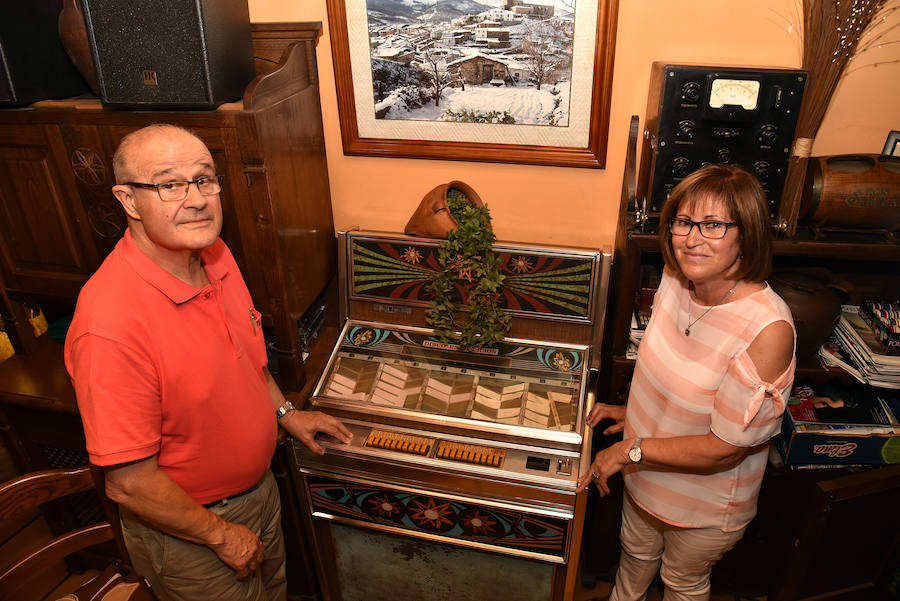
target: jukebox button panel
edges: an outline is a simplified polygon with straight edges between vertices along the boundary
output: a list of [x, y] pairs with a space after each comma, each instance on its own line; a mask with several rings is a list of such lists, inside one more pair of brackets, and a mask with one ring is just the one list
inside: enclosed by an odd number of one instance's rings
[[372, 461], [425, 469], [434, 473], [451, 472], [476, 478], [489, 477], [495, 480], [554, 489], [566, 494], [573, 494], [577, 481], [579, 456], [577, 452], [465, 437], [442, 433], [434, 433], [349, 419], [343, 422], [353, 435], [353, 439], [348, 445], [324, 434], [317, 435], [317, 442], [327, 451], [324, 457], [315, 456], [299, 443], [294, 444], [300, 464], [331, 470], [351, 462]]

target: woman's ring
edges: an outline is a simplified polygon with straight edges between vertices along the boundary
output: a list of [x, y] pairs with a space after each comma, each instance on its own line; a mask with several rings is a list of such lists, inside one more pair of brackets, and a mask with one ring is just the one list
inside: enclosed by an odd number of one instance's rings
[[591, 477], [592, 481], [597, 482], [602, 482], [602, 480], [601, 476], [596, 473], [592, 471], [591, 473]]

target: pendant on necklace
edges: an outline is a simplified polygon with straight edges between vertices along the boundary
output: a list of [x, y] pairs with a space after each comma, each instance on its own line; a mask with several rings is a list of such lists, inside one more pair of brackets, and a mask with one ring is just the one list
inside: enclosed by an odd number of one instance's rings
[[692, 321], [691, 319], [690, 302], [691, 300], [689, 295], [688, 299], [688, 325], [684, 331], [685, 336], [689, 338], [691, 328], [715, 307], [719, 305], [729, 296], [734, 292], [739, 282], [738, 282], [724, 294], [717, 302], [710, 306], [696, 319]]

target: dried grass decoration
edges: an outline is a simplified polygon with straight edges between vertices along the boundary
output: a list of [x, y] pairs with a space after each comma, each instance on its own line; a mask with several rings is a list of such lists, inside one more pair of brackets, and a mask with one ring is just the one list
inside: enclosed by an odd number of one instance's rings
[[[427, 314], [428, 323], [442, 342], [459, 344], [461, 348], [491, 346], [501, 341], [511, 328], [511, 318], [498, 304], [505, 276], [500, 273], [500, 258], [490, 250], [495, 240], [488, 206], [474, 206], [460, 190], [452, 188], [447, 191], [447, 204], [459, 227], [449, 232], [438, 248], [438, 262], [441, 268], [432, 275], [429, 288], [434, 300]], [[462, 290], [468, 290], [465, 320], [459, 323], [463, 307], [459, 300]], [[474, 281], [475, 287], [469, 286]]]
[[858, 45], [864, 32], [873, 21], [883, 21], [887, 13], [897, 9], [896, 2], [885, 0], [802, 0], [802, 66], [808, 73], [804, 96], [797, 124], [794, 143], [789, 162], [782, 199], [781, 215], [791, 220], [787, 225], [789, 236], [796, 232], [796, 219], [802, 194], [808, 161], [814, 140], [838, 83], [849, 61], [859, 52]]

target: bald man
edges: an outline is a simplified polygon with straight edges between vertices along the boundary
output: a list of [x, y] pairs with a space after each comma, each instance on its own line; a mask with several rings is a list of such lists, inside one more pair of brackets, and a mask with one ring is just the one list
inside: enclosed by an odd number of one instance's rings
[[120, 507], [126, 543], [134, 565], [164, 601], [270, 601], [286, 599], [284, 548], [277, 489], [268, 466], [275, 447], [278, 423], [317, 453], [325, 452], [313, 439], [321, 431], [348, 443], [352, 435], [340, 422], [319, 412], [298, 411], [286, 400], [268, 370], [260, 318], [231, 253], [219, 236], [222, 223], [221, 182], [208, 148], [192, 132], [162, 123], [133, 132], [122, 140], [112, 162], [117, 184], [111, 189], [125, 211], [129, 229], [81, 291], [65, 346], [65, 362], [74, 385], [91, 462], [105, 468], [107, 493]]

